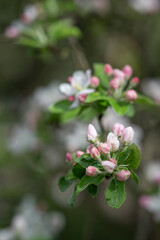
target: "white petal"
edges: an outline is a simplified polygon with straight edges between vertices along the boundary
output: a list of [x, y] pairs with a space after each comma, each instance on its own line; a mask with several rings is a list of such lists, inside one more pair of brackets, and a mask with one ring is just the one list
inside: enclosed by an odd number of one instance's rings
[[73, 77], [72, 83], [71, 83], [73, 87], [75, 85], [84, 86], [85, 80], [86, 76], [85, 78], [85, 73], [82, 71], [78, 71], [74, 72], [74, 73], [72, 77]]
[[87, 94], [87, 95], [94, 92], [96, 90], [94, 89], [84, 89], [78, 93], [81, 94]]
[[86, 71], [86, 76], [85, 87], [88, 87], [90, 84], [91, 74], [91, 70], [89, 69], [87, 70]]
[[71, 109], [75, 108], [79, 106], [79, 102], [78, 98], [75, 98], [75, 100], [70, 107], [70, 109]]
[[60, 91], [64, 94], [68, 96], [74, 95], [75, 91], [69, 83], [62, 83], [59, 87]]

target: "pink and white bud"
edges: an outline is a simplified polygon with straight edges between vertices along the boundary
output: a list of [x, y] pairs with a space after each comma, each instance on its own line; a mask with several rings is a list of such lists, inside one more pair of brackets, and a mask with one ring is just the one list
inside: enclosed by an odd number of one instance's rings
[[112, 128], [113, 133], [118, 137], [121, 136], [124, 130], [124, 126], [122, 124], [118, 123], [114, 124], [114, 126]]
[[116, 165], [112, 162], [110, 161], [102, 161], [101, 163], [105, 171], [109, 172], [107, 173], [112, 173]]
[[132, 127], [128, 127], [126, 128], [125, 128], [122, 134], [122, 141], [126, 143], [128, 143], [132, 142], [132, 141], [134, 137], [134, 133], [135, 135], [133, 128]]
[[110, 148], [109, 144], [105, 143], [103, 143], [101, 142], [98, 147], [99, 152], [103, 155], [107, 154], [110, 150]]
[[68, 101], [73, 102], [75, 99], [75, 97], [73, 96], [69, 96], [68, 99]]
[[5, 36], [9, 38], [15, 38], [19, 36], [19, 29], [14, 26], [10, 26], [6, 28], [5, 32]]
[[85, 102], [85, 101], [87, 97], [87, 95], [85, 94], [80, 94], [78, 95], [78, 99], [81, 103]]
[[138, 77], [133, 77], [131, 80], [131, 82], [135, 85], [137, 85], [139, 82], [140, 81]]
[[109, 84], [111, 88], [115, 90], [119, 88], [120, 87], [120, 83], [121, 83], [119, 78], [116, 77], [112, 79]]
[[94, 148], [94, 146], [95, 145], [91, 144], [87, 147], [86, 152], [86, 153], [91, 154], [91, 150], [93, 146]]
[[125, 98], [129, 101], [135, 101], [137, 98], [138, 97], [136, 91], [132, 89], [130, 90], [128, 90], [125, 95]]
[[92, 143], [93, 143], [97, 140], [98, 134], [97, 136], [97, 131], [96, 130], [92, 124], [89, 124], [88, 127], [86, 136], [87, 140], [88, 141]]
[[76, 154], [76, 158], [78, 158], [84, 154], [84, 152], [82, 151], [77, 151]]
[[96, 176], [99, 172], [99, 171], [96, 167], [92, 166], [88, 166], [86, 169], [86, 175], [91, 176], [89, 177], [93, 177]]
[[124, 72], [118, 69], [114, 69], [114, 73], [113, 71], [114, 78], [119, 78], [120, 82], [124, 82], [125, 76], [125, 74], [123, 73]]
[[133, 70], [131, 66], [129, 65], [125, 65], [123, 69], [122, 70], [125, 75], [126, 78], [130, 78], [132, 76]]
[[95, 87], [99, 86], [100, 81], [99, 80], [97, 77], [93, 76], [90, 80], [90, 83], [92, 87], [97, 88]]
[[117, 175], [117, 179], [120, 181], [126, 181], [130, 176], [130, 171], [126, 170], [121, 170], [123, 171], [119, 171]]
[[148, 208], [148, 207], [150, 204], [150, 197], [146, 195], [142, 195], [139, 199], [139, 205], [144, 208]]
[[92, 153], [90, 153], [92, 158], [97, 159], [101, 158], [100, 157], [100, 154], [97, 148], [96, 147], [92, 147], [91, 152]]
[[113, 152], [117, 151], [118, 150], [120, 145], [119, 141], [115, 135], [116, 134], [114, 134], [110, 132], [107, 137], [107, 143], [108, 143], [110, 147], [110, 151]]
[[68, 82], [71, 83], [73, 79], [70, 75], [68, 78]]
[[66, 155], [66, 160], [69, 164], [71, 162], [73, 158], [71, 154], [72, 153], [67, 152]]
[[117, 163], [115, 159], [114, 158], [110, 158], [109, 161], [110, 161], [116, 165]]
[[109, 64], [105, 64], [104, 67], [104, 72], [108, 75], [112, 75], [113, 73], [113, 69], [111, 65]]

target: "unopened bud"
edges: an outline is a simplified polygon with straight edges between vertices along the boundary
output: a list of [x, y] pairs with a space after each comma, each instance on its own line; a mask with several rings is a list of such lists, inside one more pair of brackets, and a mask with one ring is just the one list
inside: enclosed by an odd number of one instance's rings
[[90, 176], [91, 177], [95, 176], [99, 173], [101, 172], [95, 167], [93, 166], [88, 166], [86, 169], [86, 175]]
[[113, 69], [111, 65], [109, 64], [105, 64], [104, 67], [104, 72], [108, 75], [112, 75], [113, 71]]
[[128, 170], [122, 170], [124, 171], [119, 171], [117, 175], [117, 179], [120, 181], [126, 181], [130, 176], [130, 171]]
[[120, 79], [116, 77], [112, 79], [109, 84], [111, 88], [115, 90], [119, 88], [120, 86]]
[[87, 140], [88, 141], [92, 143], [93, 143], [97, 140], [98, 134], [97, 136], [97, 131], [96, 130], [92, 124], [89, 124], [88, 127], [86, 136]]
[[121, 136], [124, 130], [124, 126], [122, 124], [118, 123], [114, 124], [114, 126], [112, 128], [113, 133], [118, 137]]
[[99, 86], [99, 82], [100, 82], [98, 78], [94, 76], [93, 76], [90, 81], [92, 87], [97, 88], [95, 87]]
[[84, 152], [82, 151], [77, 151], [76, 154], [76, 158], [78, 158], [84, 154]]
[[86, 153], [90, 154], [91, 152], [92, 147], [95, 147], [93, 146], [95, 145], [91, 144], [87, 147], [86, 152]]
[[116, 165], [117, 163], [115, 159], [114, 158], [110, 158], [109, 161], [110, 161]]
[[119, 141], [115, 135], [116, 134], [114, 134], [110, 132], [107, 137], [107, 143], [108, 143], [110, 147], [110, 151], [113, 152], [117, 151], [118, 150], [120, 145]]
[[105, 143], [100, 143], [98, 147], [99, 152], [103, 155], [107, 154], [110, 150], [110, 148], [109, 144]]
[[132, 89], [130, 90], [128, 90], [125, 95], [126, 99], [129, 101], [135, 101], [137, 98], [138, 97], [136, 91]]
[[101, 163], [102, 165], [106, 172], [107, 171], [108, 173], [112, 173], [115, 167], [115, 164], [113, 162], [109, 161], [102, 161]]
[[91, 152], [92, 153], [90, 153], [92, 158], [97, 159], [101, 158], [100, 157], [100, 154], [97, 148], [96, 147], [92, 147]]
[[69, 96], [68, 99], [71, 103], [72, 102], [75, 100], [75, 97], [73, 96]]
[[115, 78], [119, 78], [120, 82], [124, 82], [125, 76], [125, 74], [123, 73], [124, 72], [118, 69], [114, 69], [114, 73], [113, 74]]
[[73, 158], [71, 154], [72, 153], [67, 152], [66, 155], [66, 160], [69, 164], [71, 162]]
[[125, 65], [123, 69], [124, 70], [122, 70], [125, 75], [126, 78], [130, 78], [133, 72], [133, 70], [131, 66], [129, 65]]
[[84, 103], [87, 97], [87, 95], [85, 94], [79, 94], [78, 96], [78, 100], [83, 103], [83, 101]]
[[126, 143], [129, 143], [133, 140], [134, 136], [134, 131], [132, 127], [129, 127], [125, 128], [122, 134], [122, 141]]
[[133, 77], [131, 80], [132, 83], [136, 85], [139, 83], [139, 78], [137, 77]]

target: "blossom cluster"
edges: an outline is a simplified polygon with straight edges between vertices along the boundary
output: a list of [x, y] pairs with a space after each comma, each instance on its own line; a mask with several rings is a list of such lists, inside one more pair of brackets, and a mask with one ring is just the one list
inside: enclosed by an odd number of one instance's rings
[[[87, 147], [86, 152], [88, 154], [94, 159], [102, 166], [102, 170], [101, 171], [97, 168], [94, 166], [88, 166], [86, 169], [86, 175], [90, 176], [91, 177], [98, 175], [112, 175], [116, 176], [119, 181], [126, 181], [130, 176], [130, 172], [127, 167], [127, 165], [118, 165], [117, 162], [116, 158], [117, 152], [123, 149], [131, 143], [133, 139], [134, 135], [134, 131], [132, 127], [129, 127], [125, 128], [122, 124], [118, 123], [116, 123], [113, 127], [111, 132], [109, 133], [105, 142], [102, 142], [99, 137], [96, 130], [92, 124], [89, 124], [86, 137], [88, 142], [91, 144]], [[68, 152], [66, 155], [66, 161], [74, 164], [77, 162], [75, 162], [72, 154]], [[86, 153], [82, 151], [77, 151], [75, 155], [77, 159], [81, 156]]]
[[[106, 79], [104, 79], [105, 83], [109, 82], [109, 86], [105, 88], [105, 95], [103, 90], [103, 94], [106, 96], [112, 96], [117, 99], [122, 98], [125, 92], [125, 100], [131, 102], [135, 101], [136, 100], [138, 96], [136, 92], [133, 88], [139, 83], [139, 78], [137, 77], [132, 77], [133, 70], [131, 66], [126, 64], [122, 70], [118, 69], [113, 69], [111, 65], [110, 64], [106, 64], [104, 65], [103, 74], [104, 74]], [[80, 71], [76, 71], [73, 75], [68, 78], [68, 83], [62, 83], [59, 88], [60, 90], [66, 97], [70, 102], [72, 102], [71, 108], [75, 108], [76, 107], [81, 103], [85, 103], [87, 96], [92, 93], [96, 91], [98, 91], [102, 94], [101, 88], [103, 87], [101, 81], [101, 80], [103, 80], [96, 76], [96, 74], [92, 76], [91, 74], [91, 70], [87, 70], [86, 72]]]
[[5, 36], [9, 38], [15, 38], [19, 37], [20, 34], [22, 30], [28, 26], [30, 24], [37, 18], [40, 13], [40, 6], [38, 4], [32, 5], [34, 4], [30, 4], [25, 7], [23, 12], [20, 16], [19, 19], [13, 21], [10, 26], [7, 27], [5, 31]]

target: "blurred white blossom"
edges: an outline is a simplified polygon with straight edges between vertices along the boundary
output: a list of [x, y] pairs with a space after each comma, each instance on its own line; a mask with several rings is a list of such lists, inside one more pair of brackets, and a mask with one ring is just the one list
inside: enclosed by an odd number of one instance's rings
[[154, 99], [157, 104], [160, 104], [160, 79], [148, 79], [150, 80], [146, 80], [142, 82], [141, 87], [142, 85], [142, 90], [145, 94]]
[[150, 13], [159, 11], [160, 7], [160, 5], [159, 0], [129, 0], [129, 3], [133, 9], [141, 13]]
[[160, 161], [154, 161], [146, 165], [145, 170], [144, 168], [144, 172], [146, 179], [147, 180], [152, 183], [157, 183], [159, 182], [160, 184]]

